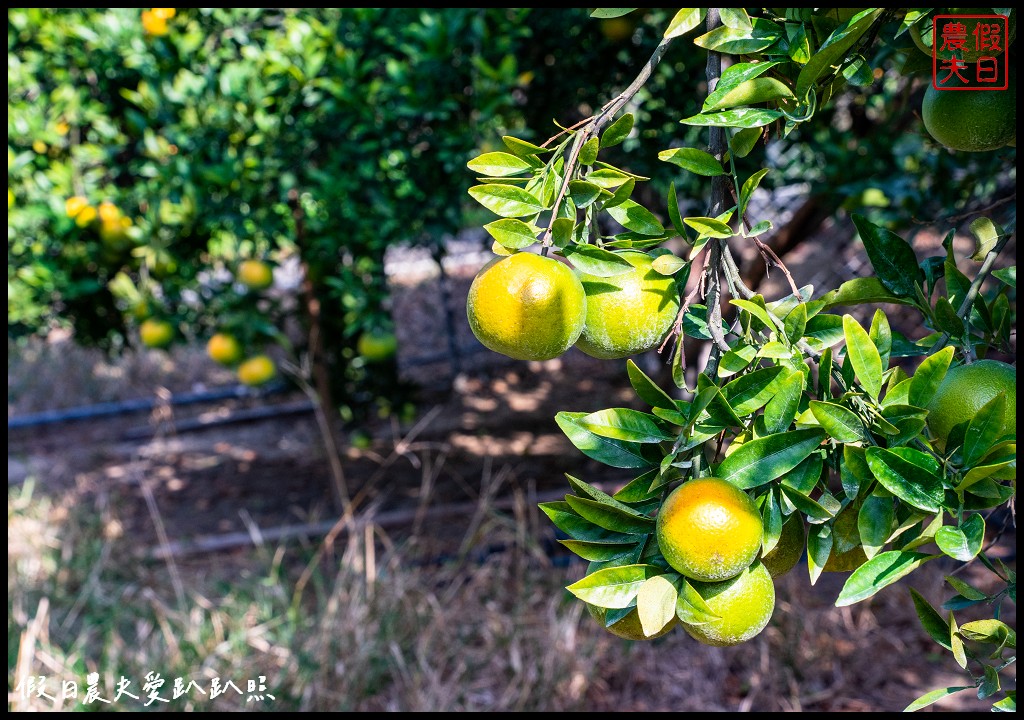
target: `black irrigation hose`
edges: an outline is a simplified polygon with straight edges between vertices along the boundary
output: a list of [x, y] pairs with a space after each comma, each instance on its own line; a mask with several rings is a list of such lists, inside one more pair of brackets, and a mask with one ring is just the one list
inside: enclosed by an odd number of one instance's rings
[[[58, 410], [52, 410], [12, 417], [8, 419], [8, 429], [25, 428], [72, 421], [85, 420], [151, 410], [165, 401], [153, 398], [142, 398], [132, 400], [109, 402]], [[184, 405], [236, 398], [262, 397], [283, 391], [289, 387], [286, 383], [278, 383], [258, 391], [243, 385], [201, 392], [173, 394], [166, 403], [172, 405]]]

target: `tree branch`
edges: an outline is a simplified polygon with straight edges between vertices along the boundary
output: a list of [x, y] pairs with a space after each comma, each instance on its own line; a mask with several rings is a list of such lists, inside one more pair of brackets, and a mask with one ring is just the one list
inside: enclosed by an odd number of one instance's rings
[[599, 134], [604, 125], [616, 115], [643, 86], [649, 79], [654, 69], [660, 62], [673, 38], [663, 38], [655, 49], [651, 56], [640, 72], [628, 87], [621, 92], [585, 125], [582, 129], [577, 132], [564, 169], [562, 182], [552, 207], [549, 223], [542, 238], [543, 246], [550, 246], [554, 222], [558, 217], [558, 211], [568, 190], [569, 183], [574, 177], [580, 151], [586, 142]]

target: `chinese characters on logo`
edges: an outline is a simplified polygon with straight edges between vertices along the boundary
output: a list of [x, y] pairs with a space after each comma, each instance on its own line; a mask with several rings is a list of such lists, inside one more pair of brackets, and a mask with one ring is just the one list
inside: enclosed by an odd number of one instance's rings
[[[133, 681], [123, 676], [119, 677], [112, 697], [108, 698], [101, 696], [99, 688], [99, 673], [93, 672], [86, 675], [86, 683], [80, 699], [81, 704], [87, 706], [133, 701], [144, 707], [148, 707], [156, 703], [168, 703], [197, 693], [211, 700], [223, 695], [234, 693], [240, 697], [244, 695], [246, 703], [260, 702], [276, 699], [274, 695], [267, 692], [266, 676], [259, 676], [257, 680], [250, 679], [245, 683], [246, 693], [231, 679], [224, 681], [219, 677], [214, 677], [206, 690], [199, 682], [178, 677], [173, 679], [170, 688], [164, 688], [168, 681], [158, 672], [146, 672], [140, 691], [132, 691]], [[22, 699], [37, 698], [57, 702], [57, 692], [62, 701], [79, 700], [79, 684], [73, 680], [64, 680], [59, 683], [59, 691], [55, 688], [52, 695], [47, 685], [47, 676], [38, 675], [25, 678], [17, 684], [15, 691]]]
[[933, 86], [938, 90], [1006, 90], [1009, 84], [1009, 58], [1006, 49], [1008, 26], [1007, 15], [936, 15], [932, 27]]

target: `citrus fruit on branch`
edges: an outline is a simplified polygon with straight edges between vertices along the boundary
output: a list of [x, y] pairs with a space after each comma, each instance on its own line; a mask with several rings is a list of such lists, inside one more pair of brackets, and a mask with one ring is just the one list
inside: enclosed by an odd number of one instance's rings
[[151, 348], [164, 348], [171, 344], [174, 337], [174, 327], [169, 321], [150, 318], [141, 323], [139, 330], [140, 338], [144, 346]]
[[261, 290], [270, 287], [273, 283], [273, 275], [272, 268], [266, 263], [262, 261], [253, 259], [249, 259], [242, 262], [239, 266], [236, 277], [243, 284], [249, 288], [255, 290]]
[[792, 570], [802, 557], [805, 547], [805, 530], [802, 518], [798, 512], [794, 512], [784, 523], [778, 543], [772, 550], [761, 557], [761, 561], [768, 570], [772, 578], [778, 578]]
[[241, 363], [237, 369], [237, 374], [240, 381], [247, 386], [259, 386], [268, 382], [276, 376], [276, 366], [272, 359], [265, 355], [260, 354], [252, 357]]
[[951, 89], [937, 90], [932, 84], [926, 89], [922, 104], [922, 117], [925, 128], [936, 141], [952, 150], [968, 152], [981, 152], [999, 149], [1016, 138], [1015, 74], [1010, 72], [1009, 87], [1005, 90], [967, 90]]
[[228, 333], [215, 333], [209, 340], [207, 344], [207, 353], [213, 360], [220, 364], [228, 366], [233, 365], [241, 360], [243, 352], [241, 345], [235, 337]]
[[580, 272], [579, 276], [587, 296], [586, 319], [582, 334], [575, 345], [585, 353], [599, 359], [619, 359], [639, 354], [659, 346], [673, 326], [680, 304], [679, 294], [673, 277], [660, 274], [652, 268], [653, 257], [638, 251], [616, 253], [633, 267], [630, 271], [610, 277], [599, 277]]
[[690, 584], [704, 600], [717, 618], [702, 624], [681, 623], [686, 632], [696, 640], [711, 646], [732, 646], [748, 641], [760, 633], [769, 622], [774, 611], [776, 596], [773, 580], [767, 568], [761, 562], [756, 562], [736, 576], [727, 580], [709, 583], [695, 581]]
[[560, 261], [528, 252], [520, 252], [509, 256], [493, 259], [480, 270], [472, 282], [467, 299], [467, 314], [470, 326], [477, 339], [489, 349], [519, 360], [545, 360], [557, 357], [573, 346], [582, 332], [586, 313], [586, 296], [582, 285], [572, 269]]
[[953, 428], [972, 419], [984, 405], [1001, 393], [1005, 396], [1002, 434], [1016, 435], [1016, 370], [1014, 366], [1000, 361], [985, 359], [968, 364], [951, 367], [928, 405], [927, 425], [932, 434], [943, 448]]
[[679, 573], [696, 580], [715, 582], [735, 577], [754, 562], [760, 552], [763, 529], [761, 517], [753, 501], [745, 492], [726, 480], [711, 477], [689, 480], [671, 492], [662, 505], [656, 518], [656, 534], [660, 549], [667, 562]]

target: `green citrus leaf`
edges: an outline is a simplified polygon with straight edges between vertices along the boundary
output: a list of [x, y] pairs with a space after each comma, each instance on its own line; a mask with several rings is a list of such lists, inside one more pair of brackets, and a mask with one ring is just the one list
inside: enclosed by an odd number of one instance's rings
[[574, 245], [570, 244], [560, 251], [572, 264], [576, 268], [585, 274], [601, 277], [611, 277], [632, 271], [633, 267], [627, 260], [617, 254], [592, 245]]
[[469, 194], [482, 205], [496, 214], [505, 217], [521, 217], [533, 215], [541, 211], [545, 208], [535, 196], [523, 189], [512, 185], [494, 184], [487, 184], [469, 188]]
[[640, 586], [637, 597], [637, 610], [645, 636], [651, 637], [664, 629], [666, 625], [675, 618], [678, 595], [676, 587], [663, 574], [648, 579]]
[[556, 422], [572, 443], [586, 456], [612, 467], [636, 469], [650, 467], [655, 464], [644, 455], [643, 445], [615, 440], [597, 435], [581, 427], [578, 422], [587, 413], [574, 413], [562, 411], [556, 414]]
[[[867, 463], [873, 475], [885, 489], [914, 507], [930, 512], [938, 512], [941, 508], [944, 495], [941, 479], [929, 468], [924, 465], [928, 456], [908, 448], [899, 448], [892, 450], [875, 447], [866, 449]], [[916, 459], [913, 463], [903, 455]], [[922, 456], [918, 459], [914, 454]], [[903, 452], [897, 455], [897, 450]]]
[[581, 165], [593, 165], [597, 159], [600, 145], [598, 138], [594, 137], [585, 142], [578, 155], [578, 160]]
[[627, 138], [634, 125], [634, 117], [632, 113], [626, 113], [620, 117], [607, 128], [603, 133], [600, 139], [600, 147], [603, 148], [611, 147], [619, 144]]
[[510, 250], [519, 250], [527, 247], [536, 242], [538, 230], [534, 227], [520, 220], [511, 218], [504, 218], [482, 226], [494, 238], [497, 243]]
[[609, 531], [585, 519], [573, 510], [566, 501], [553, 501], [552, 502], [540, 503], [539, 507], [557, 528], [574, 540], [590, 542], [627, 544], [636, 542], [641, 536], [634, 534], [628, 534]]
[[949, 687], [941, 688], [927, 692], [915, 700], [906, 707], [903, 712], [913, 712], [933, 704], [949, 696], [965, 690], [969, 690], [974, 689], [974, 686], [951, 686]]
[[635, 564], [599, 569], [565, 588], [582, 601], [604, 608], [626, 608], [633, 605], [640, 587], [648, 578], [663, 574], [662, 570], [655, 566], [643, 564]]
[[746, 442], [724, 459], [716, 471], [716, 476], [729, 481], [742, 489], [749, 489], [761, 486], [781, 476], [798, 465], [820, 446], [825, 434], [819, 429], [802, 429], [771, 435]]
[[877, 349], [867, 333], [863, 328], [852, 316], [844, 315], [843, 320], [847, 355], [852, 365], [857, 379], [872, 399], [877, 399], [881, 391], [882, 383], [882, 367], [881, 358]]
[[677, 617], [683, 622], [695, 625], [705, 624], [713, 621], [719, 617], [710, 607], [704, 599], [690, 584], [685, 577], [679, 576], [676, 581], [678, 590], [676, 609]]
[[675, 436], [662, 430], [655, 417], [636, 410], [625, 408], [611, 408], [588, 414], [577, 421], [580, 427], [600, 436], [635, 443], [654, 443], [673, 440]]
[[843, 443], [850, 443], [863, 442], [865, 438], [864, 427], [859, 417], [852, 411], [845, 407], [834, 403], [813, 400], [808, 404], [811, 412], [828, 434], [837, 441]]
[[780, 433], [788, 429], [793, 422], [799, 407], [805, 383], [804, 373], [800, 371], [794, 371], [779, 384], [775, 394], [765, 405], [764, 415], [765, 429], [770, 434]]
[[628, 14], [637, 8], [598, 8], [591, 12], [590, 18], [608, 19], [620, 17]]
[[703, 113], [686, 118], [680, 121], [683, 124], [696, 126], [746, 128], [756, 128], [765, 126], [783, 117], [783, 113], [775, 110], [748, 108], [739, 108], [726, 111]]
[[623, 558], [636, 548], [636, 543], [629, 544], [609, 543], [559, 539], [558, 542], [583, 559], [594, 562], [603, 562]]
[[619, 224], [628, 229], [644, 235], [659, 236], [665, 234], [665, 229], [655, 216], [647, 209], [631, 200], [627, 200], [606, 210]]
[[952, 650], [950, 629], [947, 623], [919, 592], [911, 587], [910, 591], [918, 617], [923, 628], [936, 643], [948, 650]]
[[705, 49], [722, 53], [742, 55], [755, 53], [765, 49], [776, 43], [781, 36], [781, 28], [771, 21], [756, 17], [751, 19], [751, 28], [735, 28], [724, 25], [718, 27], [694, 39], [694, 44]]
[[912, 377], [908, 395], [909, 404], [919, 407], [927, 407], [944, 379], [954, 354], [954, 347], [948, 346], [938, 352], [926, 358], [918, 368]]
[[1004, 433], [1004, 416], [1006, 405], [1006, 398], [1003, 393], [995, 396], [978, 410], [977, 414], [971, 419], [965, 432], [962, 448], [963, 462], [966, 467], [972, 467], [985, 457], [996, 442]]
[[683, 222], [698, 232], [701, 236], [717, 238], [729, 238], [733, 236], [735, 232], [726, 223], [714, 218], [704, 217], [689, 217], [683, 219]]
[[698, 175], [710, 177], [719, 176], [725, 174], [725, 170], [717, 159], [705, 151], [695, 148], [674, 148], [659, 152], [658, 156], [660, 160], [673, 164]]
[[682, 35], [695, 28], [703, 22], [706, 14], [706, 8], [681, 8], [675, 15], [669, 23], [664, 33], [664, 38], [674, 38]]
[[987, 217], [979, 217], [971, 222], [969, 228], [976, 240], [976, 246], [972, 259], [980, 262], [984, 260], [986, 256], [998, 242], [1005, 232], [1000, 226]]
[[603, 194], [607, 192], [599, 186], [583, 180], [572, 180], [569, 184], [568, 192], [576, 207], [581, 209], [589, 206]]
[[653, 519], [640, 516], [631, 511], [627, 512], [617, 507], [593, 499], [571, 495], [567, 495], [565, 500], [574, 511], [585, 519], [605, 529], [613, 532], [640, 535], [654, 532], [654, 523]]
[[531, 163], [515, 155], [501, 152], [490, 152], [481, 155], [468, 162], [467, 166], [473, 171], [487, 176], [502, 177], [519, 174], [532, 169]]
[[829, 74], [850, 49], [868, 29], [881, 12], [883, 8], [870, 8], [859, 13], [837, 27], [803, 67], [798, 77], [796, 91], [797, 97], [804, 97], [820, 78]]
[[720, 109], [728, 106], [722, 102], [739, 87], [750, 81], [759, 77], [776, 65], [780, 64], [780, 61], [768, 61], [766, 62], [740, 62], [730, 66], [723, 71], [714, 91], [709, 94], [703, 103], [702, 112]]
[[847, 580], [835, 603], [836, 607], [848, 606], [869, 598], [885, 587], [896, 582], [912, 572], [926, 562], [939, 556], [916, 552], [894, 551], [887, 551], [876, 556], [855, 570]]
[[627, 373], [633, 388], [639, 398], [652, 407], [660, 407], [673, 411], [677, 409], [674, 400], [637, 366], [630, 358], [627, 362]]
[[963, 562], [967, 562], [977, 556], [981, 549], [984, 539], [985, 527], [983, 518], [980, 514], [974, 513], [958, 527], [943, 526], [936, 532], [935, 542], [939, 549], [948, 556]]
[[781, 385], [789, 375], [788, 369], [781, 366], [772, 366], [765, 368], [759, 369], [739, 377], [726, 384], [721, 390], [735, 412], [740, 416], [745, 416], [764, 406], [778, 390]]
[[503, 136], [502, 140], [511, 151], [518, 156], [523, 157], [547, 153], [552, 151], [552, 148], [544, 148], [511, 136]]
[[879, 280], [886, 289], [899, 297], [914, 297], [916, 293], [915, 286], [925, 280], [912, 247], [904, 239], [887, 229], [872, 223], [861, 215], [853, 214], [852, 218], [861, 238], [870, 261]]

